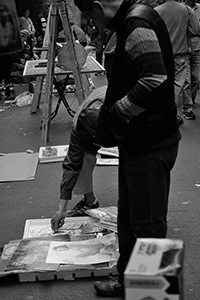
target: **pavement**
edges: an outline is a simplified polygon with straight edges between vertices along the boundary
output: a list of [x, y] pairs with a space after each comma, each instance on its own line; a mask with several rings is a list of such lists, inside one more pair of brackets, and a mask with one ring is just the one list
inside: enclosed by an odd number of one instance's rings
[[[200, 291], [200, 253], [199, 249], [200, 237], [200, 171], [200, 151], [200, 94], [198, 94], [195, 108], [196, 120], [183, 120], [185, 124], [181, 125], [182, 139], [180, 143], [179, 155], [175, 166], [172, 172], [168, 219], [168, 237], [182, 239], [185, 244], [184, 275], [184, 288], [185, 300], [198, 300]], [[38, 164], [35, 179], [30, 181], [0, 183], [0, 248], [12, 240], [22, 239], [25, 221], [29, 219], [51, 218], [56, 211], [59, 197], [59, 186], [62, 174], [61, 163]], [[93, 284], [98, 278], [78, 278], [72, 281], [61, 280], [28, 282], [24, 283], [18, 281], [12, 277], [0, 278], [0, 299], [5, 300], [74, 300], [101, 299], [94, 291]], [[24, 152], [29, 149], [38, 152], [41, 142], [42, 102], [36, 114], [30, 114], [30, 106], [20, 108], [5, 106], [4, 102], [0, 99], [0, 153]], [[94, 173], [94, 185], [95, 193], [99, 200], [101, 206], [117, 205], [117, 166], [97, 166]], [[52, 120], [50, 130], [50, 139], [47, 145], [61, 145], [68, 144], [72, 121], [65, 108], [61, 105], [57, 116]], [[96, 87], [106, 84], [106, 80], [104, 76], [93, 77]], [[68, 205], [73, 206], [77, 198]], [[113, 299], [123, 299], [121, 296]], [[53, 107], [57, 103], [53, 100]], [[108, 280], [102, 276], [101, 280]]]

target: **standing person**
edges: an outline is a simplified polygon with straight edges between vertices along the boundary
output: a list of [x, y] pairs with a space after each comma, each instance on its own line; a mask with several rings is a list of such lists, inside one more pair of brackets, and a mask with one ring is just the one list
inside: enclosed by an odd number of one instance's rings
[[[96, 55], [96, 59], [102, 66], [103, 60], [103, 50], [105, 42], [105, 37], [104, 28], [103, 28], [97, 24], [96, 24], [90, 20], [90, 21], [92, 24], [92, 29], [90, 37], [91, 41], [91, 45], [95, 47]], [[97, 73], [96, 75], [98, 75]]]
[[[29, 36], [27, 39], [27, 42], [30, 46], [30, 48], [33, 55], [33, 50], [34, 44], [36, 40], [35, 35], [36, 30], [30, 17], [30, 10], [28, 8], [24, 8], [22, 11], [22, 17], [20, 19], [20, 27], [21, 31], [24, 30], [28, 32]], [[33, 58], [33, 56], [32, 54], [31, 58]]]
[[[193, 103], [195, 103], [195, 100], [200, 81], [200, 32], [199, 35], [193, 36], [190, 37], [191, 46], [191, 50], [188, 54], [188, 58], [190, 66], [191, 74], [191, 95]], [[198, 1], [196, 0], [185, 0], [185, 4], [189, 6], [194, 12], [196, 15], [200, 23], [200, 4], [196, 2]]]
[[82, 12], [89, 16], [100, 25], [115, 31], [117, 36], [117, 42], [112, 70], [106, 93], [105, 100], [100, 112], [96, 134], [96, 142], [102, 146], [119, 146], [119, 172], [118, 227], [119, 249], [120, 255], [117, 265], [119, 277], [106, 283], [96, 282], [95, 289], [101, 296], [116, 296], [124, 293], [123, 275], [137, 238], [143, 237], [165, 238], [167, 231], [167, 222], [168, 202], [170, 183], [170, 173], [176, 160], [179, 142], [181, 136], [177, 119], [177, 111], [174, 99], [174, 64], [172, 48], [169, 35], [165, 24], [156, 11], [149, 6], [140, 4], [134, 4], [134, 0], [75, 0], [75, 3]]
[[[43, 41], [45, 34], [46, 29], [48, 21], [49, 12], [51, 4], [50, 2], [44, 2], [42, 6], [42, 10], [43, 10], [41, 14], [39, 14], [38, 18], [37, 18], [35, 26], [36, 30], [37, 46], [38, 47], [42, 47], [43, 45]], [[57, 28], [57, 32], [61, 32], [63, 29], [63, 27], [60, 15], [58, 15], [58, 21]]]
[[5, 88], [5, 98], [2, 99], [6, 100], [4, 99], [10, 99], [11, 96], [10, 85], [11, 82], [10, 77], [11, 74], [13, 69], [13, 64], [11, 55], [7, 54], [8, 55], [1, 55], [0, 58], [0, 67], [1, 65], [0, 72], [0, 83], [2, 83], [2, 80]]
[[40, 13], [37, 19], [36, 25], [36, 29], [37, 33], [42, 34], [40, 35], [44, 36], [47, 24], [47, 22], [50, 6], [50, 2], [44, 2], [42, 6], [42, 10], [43, 10], [41, 14]]
[[35, 38], [34, 37], [36, 31], [32, 21], [30, 18], [30, 10], [28, 8], [24, 8], [22, 11], [22, 15], [23, 14], [21, 18], [20, 19], [20, 29], [22, 30], [24, 29], [28, 31], [31, 38]]
[[[65, 217], [79, 216], [84, 215], [85, 209], [99, 208], [99, 203], [94, 194], [93, 189], [93, 181], [92, 177], [94, 168], [96, 164], [96, 155], [100, 147], [94, 145], [92, 137], [96, 131], [97, 121], [100, 109], [104, 101], [107, 85], [96, 89], [85, 99], [79, 107], [74, 117], [68, 152], [65, 158], [62, 166], [63, 172], [62, 180], [60, 186], [60, 198], [57, 212], [53, 215], [51, 222], [52, 229], [56, 232], [63, 225]], [[68, 202], [72, 199], [72, 192], [79, 195], [83, 193], [84, 198], [71, 209], [67, 211]]]
[[114, 56], [115, 49], [117, 41], [116, 33], [112, 31], [108, 34], [104, 51], [104, 66], [106, 70], [106, 76], [109, 82], [111, 76], [111, 72], [113, 64]]
[[49, 11], [50, 7], [50, 2], [45, 2], [44, 4], [43, 2], [42, 8], [43, 10], [41, 14], [39, 14], [38, 18], [37, 18], [35, 26], [36, 30], [37, 45], [38, 47], [42, 47], [44, 37], [46, 29], [48, 18]]
[[[187, 55], [189, 48], [188, 42], [190, 37], [199, 35], [200, 31], [199, 21], [198, 20], [191, 8], [188, 7], [182, 3], [177, 2], [176, 0], [167, 0], [161, 5], [154, 8], [160, 15], [164, 21], [166, 25], [171, 39], [173, 50], [175, 65], [175, 99], [178, 108], [180, 106], [179, 102], [181, 101], [183, 115], [186, 119], [191, 120], [195, 119], [196, 117], [193, 111], [194, 107], [191, 94], [191, 81], [190, 68], [188, 59]], [[180, 124], [184, 123], [180, 115], [179, 120]]]

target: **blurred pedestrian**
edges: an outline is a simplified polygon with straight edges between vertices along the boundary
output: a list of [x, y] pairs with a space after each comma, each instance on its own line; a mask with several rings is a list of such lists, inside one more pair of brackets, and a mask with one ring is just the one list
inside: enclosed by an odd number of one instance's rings
[[11, 83], [10, 76], [12, 72], [13, 68], [12, 58], [11, 55], [7, 54], [9, 55], [0, 55], [0, 83], [2, 83], [5, 91], [5, 94], [0, 96], [3, 98], [1, 99], [9, 99], [11, 96], [10, 85]]
[[43, 12], [38, 15], [35, 25], [36, 32], [37, 46], [38, 48], [42, 47], [43, 43], [43, 41], [47, 25], [48, 20], [48, 16], [50, 7], [50, 2], [45, 2], [44, 4], [43, 2], [42, 8]]
[[[196, 96], [197, 94], [197, 90], [199, 89], [200, 79], [200, 32], [198, 35], [192, 36], [189, 37], [190, 41], [190, 45], [191, 49], [188, 53], [188, 58], [190, 67], [191, 75], [191, 95], [193, 103], [195, 103]], [[185, 4], [187, 5], [193, 10], [197, 17], [200, 23], [200, 4], [196, 2], [198, 1], [196, 0], [185, 0]]]
[[34, 38], [35, 34], [36, 31], [33, 23], [30, 17], [30, 10], [27, 8], [23, 8], [22, 13], [22, 17], [20, 19], [20, 28], [21, 30], [25, 29], [29, 32], [29, 36], [32, 38]]
[[114, 59], [114, 55], [117, 41], [117, 37], [115, 32], [111, 31], [108, 35], [105, 44], [106, 44], [104, 50], [104, 66], [106, 70], [106, 75], [109, 82], [111, 78], [111, 76], [113, 63]]
[[93, 23], [93, 29], [90, 37], [91, 39], [91, 45], [95, 47], [96, 55], [96, 59], [102, 66], [103, 58], [103, 50], [105, 42], [105, 38], [104, 29], [100, 26], [97, 24]]
[[[179, 110], [182, 109], [183, 115], [186, 119], [191, 120], [195, 119], [195, 115], [193, 111], [194, 107], [191, 94], [191, 80], [190, 67], [188, 59], [187, 54], [189, 50], [189, 44], [188, 42], [190, 37], [200, 35], [200, 28], [199, 21], [194, 13], [191, 8], [175, 0], [166, 0], [165, 3], [155, 7], [155, 9], [160, 15], [163, 19], [168, 29], [172, 44], [175, 64], [175, 96], [176, 104]], [[179, 112], [179, 123], [182, 124], [184, 120], [180, 117], [181, 112]]]

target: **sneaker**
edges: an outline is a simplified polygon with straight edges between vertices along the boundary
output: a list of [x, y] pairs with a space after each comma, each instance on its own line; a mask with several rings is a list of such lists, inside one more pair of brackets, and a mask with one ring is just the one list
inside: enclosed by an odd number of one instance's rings
[[119, 296], [124, 294], [124, 286], [120, 283], [118, 279], [111, 279], [110, 281], [106, 283], [99, 281], [95, 282], [94, 287], [98, 294], [102, 296], [112, 297]]
[[5, 100], [5, 98], [6, 98], [4, 94], [0, 93], [0, 100]]
[[66, 217], [83, 216], [87, 216], [87, 213], [86, 215], [85, 210], [98, 208], [99, 206], [99, 202], [97, 201], [93, 204], [89, 205], [87, 204], [85, 198], [84, 198], [79, 202], [71, 209], [66, 212]]
[[183, 112], [183, 116], [188, 120], [195, 120], [196, 118], [196, 117], [193, 111], [191, 110], [187, 110]]
[[179, 125], [182, 125], [184, 122], [182, 117], [178, 115], [177, 116], [177, 117]]

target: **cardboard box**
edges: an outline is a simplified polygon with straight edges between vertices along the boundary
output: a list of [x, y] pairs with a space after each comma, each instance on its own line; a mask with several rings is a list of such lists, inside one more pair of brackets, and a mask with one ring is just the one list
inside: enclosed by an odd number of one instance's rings
[[184, 245], [183, 241], [179, 240], [163, 239], [157, 239], [141, 238], [137, 240], [124, 274], [125, 282], [125, 300], [183, 300], [183, 267]]

